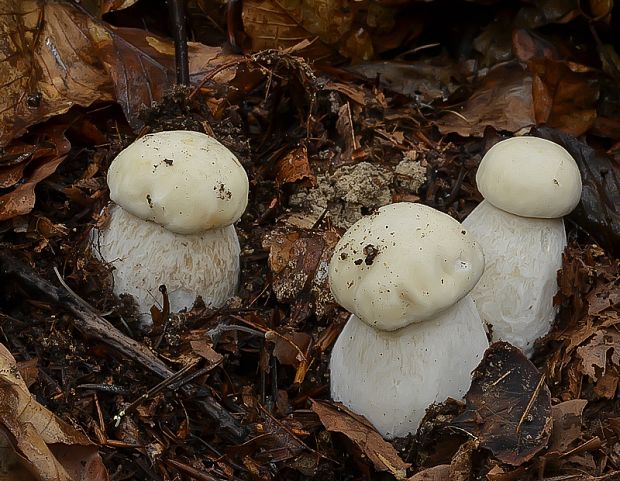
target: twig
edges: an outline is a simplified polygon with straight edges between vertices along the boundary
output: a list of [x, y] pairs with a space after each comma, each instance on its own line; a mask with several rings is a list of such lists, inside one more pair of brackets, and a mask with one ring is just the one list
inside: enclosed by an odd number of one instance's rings
[[519, 433], [522, 425], [532, 408], [534, 403], [536, 400], [544, 383], [546, 376], [547, 375], [543, 374], [540, 379], [522, 415], [516, 428], [516, 432]]
[[181, 378], [194, 367], [198, 361], [189, 364], [162, 381], [142, 395], [126, 407], [113, 417], [115, 427], [119, 426], [120, 422], [125, 415], [133, 410], [143, 402], [154, 396]]
[[[126, 336], [107, 320], [85, 308], [77, 301], [62, 290], [40, 277], [31, 267], [16, 259], [8, 251], [0, 250], [0, 276], [15, 276], [28, 288], [35, 291], [40, 295], [72, 312], [75, 317], [73, 321], [74, 327], [86, 337], [96, 339], [106, 344], [123, 356], [134, 361], [151, 372], [163, 378], [168, 378], [174, 374], [172, 370], [150, 350], [140, 343]], [[208, 389], [195, 386], [202, 398], [196, 400], [210, 417], [214, 419], [227, 437], [238, 443], [246, 437], [247, 431], [236, 419], [215, 400]], [[183, 390], [189, 392], [191, 386], [185, 386]]]
[[176, 77], [177, 84], [186, 86], [190, 85], [189, 66], [187, 40], [187, 35], [185, 9], [183, 0], [168, 0], [170, 16], [172, 21], [175, 49], [175, 55]]

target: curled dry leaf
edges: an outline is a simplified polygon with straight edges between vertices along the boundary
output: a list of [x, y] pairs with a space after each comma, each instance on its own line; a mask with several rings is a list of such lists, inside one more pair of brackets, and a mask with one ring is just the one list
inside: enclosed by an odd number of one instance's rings
[[[12, 187], [9, 191], [0, 196], [0, 221], [6, 220], [21, 215], [29, 213], [35, 206], [35, 185], [54, 173], [59, 164], [64, 160], [70, 149], [70, 142], [64, 137], [65, 126], [57, 126], [47, 129], [45, 135], [41, 135], [36, 144], [32, 145], [27, 149], [28, 153], [19, 164], [3, 169], [3, 164], [0, 164], [0, 180], [5, 187]], [[19, 176], [18, 183], [15, 179]]]
[[446, 112], [436, 123], [442, 134], [455, 133], [465, 137], [470, 136], [482, 136], [486, 127], [492, 127], [499, 131], [518, 132], [530, 127], [535, 124], [534, 112], [532, 98], [532, 76], [516, 62], [499, 65], [490, 71], [459, 112]]
[[277, 165], [276, 182], [279, 186], [289, 183], [293, 183], [304, 180], [309, 180], [313, 185], [316, 184], [316, 178], [311, 169], [308, 158], [307, 149], [305, 146], [298, 146], [289, 151], [279, 160]]
[[2, 448], [12, 449], [17, 455], [21, 469], [26, 471], [36, 479], [46, 481], [107, 481], [107, 473], [97, 449], [86, 436], [67, 424], [41, 405], [32, 397], [20, 375], [14, 358], [4, 346], [0, 346], [0, 425], [6, 432], [10, 433], [11, 443], [6, 438]]
[[381, 436], [364, 417], [356, 414], [340, 404], [330, 402], [313, 400], [311, 408], [319, 417], [322, 424], [328, 431], [341, 433], [351, 440], [360, 451], [370, 460], [377, 471], [385, 471], [390, 473], [397, 479], [403, 479], [410, 464], [403, 461], [393, 446], [382, 438]]
[[88, 33], [88, 22], [86, 16], [67, 3], [53, 2], [42, 2], [34, 0], [7, 0], [0, 3], [0, 56], [0, 84], [3, 94], [0, 98], [0, 146], [22, 133], [31, 125], [67, 111], [74, 105], [88, 106], [97, 101], [109, 101], [114, 99], [111, 81], [99, 59]]
[[543, 377], [536, 368], [523, 354], [520, 350], [504, 342], [495, 343], [487, 350], [481, 363], [474, 371], [472, 385], [466, 396], [466, 411], [452, 422], [452, 425], [465, 431], [479, 441], [480, 446], [491, 451], [496, 458], [505, 463], [515, 466], [523, 464], [545, 447], [550, 436], [552, 424], [550, 394]]

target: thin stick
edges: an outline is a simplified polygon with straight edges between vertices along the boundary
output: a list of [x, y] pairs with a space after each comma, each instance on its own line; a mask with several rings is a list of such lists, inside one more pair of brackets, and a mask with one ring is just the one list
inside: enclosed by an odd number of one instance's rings
[[530, 399], [526, 408], [521, 417], [517, 426], [516, 431], [518, 433], [520, 432], [521, 426], [527, 416], [532, 408], [534, 403], [538, 396], [546, 378], [545, 374], [543, 374], [540, 379]]
[[[39, 276], [31, 267], [13, 257], [9, 251], [0, 250], [0, 276], [16, 276], [25, 287], [36, 292], [43, 297], [63, 307], [74, 314], [73, 323], [74, 327], [86, 337], [96, 339], [108, 345], [124, 357], [132, 360], [151, 372], [163, 378], [168, 378], [175, 373], [147, 347], [123, 334], [113, 325], [105, 319], [81, 305], [77, 300], [60, 289]], [[196, 386], [192, 386], [200, 391], [201, 398], [196, 399], [210, 417], [214, 419], [227, 437], [238, 443], [247, 436], [247, 429], [214, 399], [209, 390]], [[183, 386], [184, 392], [190, 386]]]
[[190, 85], [189, 66], [187, 40], [187, 35], [185, 9], [183, 0], [168, 0], [170, 16], [172, 21], [175, 49], [175, 55], [176, 77], [177, 84], [186, 86]]

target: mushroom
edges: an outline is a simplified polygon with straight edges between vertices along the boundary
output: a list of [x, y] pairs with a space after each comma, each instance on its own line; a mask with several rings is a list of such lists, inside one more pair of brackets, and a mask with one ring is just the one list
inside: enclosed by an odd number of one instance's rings
[[481, 276], [484, 266], [483, 252], [469, 233], [454, 218], [424, 205], [409, 203], [397, 203], [380, 208], [377, 212], [358, 221], [345, 233], [336, 246], [329, 268], [329, 279], [332, 292], [338, 303], [352, 313], [333, 348], [330, 361], [332, 398], [367, 418], [384, 437], [391, 438], [405, 435], [416, 431], [427, 407], [448, 397], [462, 398], [470, 384], [470, 373], [478, 365], [488, 344], [483, 324], [468, 293]]
[[159, 285], [166, 286], [172, 312], [191, 307], [199, 295], [208, 306], [219, 307], [234, 294], [238, 285], [240, 245], [233, 223], [239, 219], [247, 205], [249, 183], [246, 172], [236, 157], [215, 139], [202, 133], [187, 131], [166, 131], [147, 135], [137, 140], [117, 155], [109, 169], [107, 179], [112, 202], [109, 222], [93, 235], [93, 248], [100, 258], [113, 265], [114, 290], [116, 294], [130, 294], [136, 299], [142, 322], [149, 322], [150, 308], [160, 296]]
[[485, 256], [486, 266], [483, 276], [471, 293], [483, 321], [492, 326], [492, 339], [506, 341], [522, 349], [526, 355], [531, 356], [535, 340], [548, 333], [556, 315], [553, 298], [558, 289], [557, 272], [562, 262], [561, 255], [567, 241], [562, 217], [572, 211], [579, 202], [582, 188], [580, 173], [574, 160], [564, 148], [550, 141], [534, 137], [516, 137], [496, 143], [483, 158], [476, 174], [477, 187], [485, 198], [462, 223], [482, 245]]

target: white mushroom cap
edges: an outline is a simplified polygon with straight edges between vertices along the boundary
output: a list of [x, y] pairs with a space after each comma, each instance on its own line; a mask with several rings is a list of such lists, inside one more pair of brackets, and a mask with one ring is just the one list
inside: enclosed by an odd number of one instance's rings
[[570, 213], [576, 206], [580, 199], [582, 186], [580, 172], [574, 159], [563, 147], [551, 141], [534, 137], [516, 137], [496, 143], [484, 156], [478, 169], [476, 177], [477, 187], [486, 200], [496, 207], [510, 213], [524, 217], [545, 218], [558, 218]]
[[249, 184], [246, 172], [234, 154], [215, 139], [205, 134], [191, 131], [167, 131], [147, 135], [137, 140], [121, 152], [111, 164], [107, 179], [111, 199], [125, 210], [142, 219], [154, 222], [173, 232], [181, 234], [196, 234], [210, 229], [231, 225], [241, 217], [247, 205]]
[[484, 259], [481, 249], [459, 222], [449, 216], [427, 206], [411, 203], [397, 203], [380, 208], [376, 213], [361, 219], [346, 232], [337, 245], [330, 263], [329, 272], [331, 290], [338, 303], [370, 326], [381, 330], [392, 331], [416, 322], [427, 320], [456, 303], [472, 289], [482, 274], [484, 267]]

